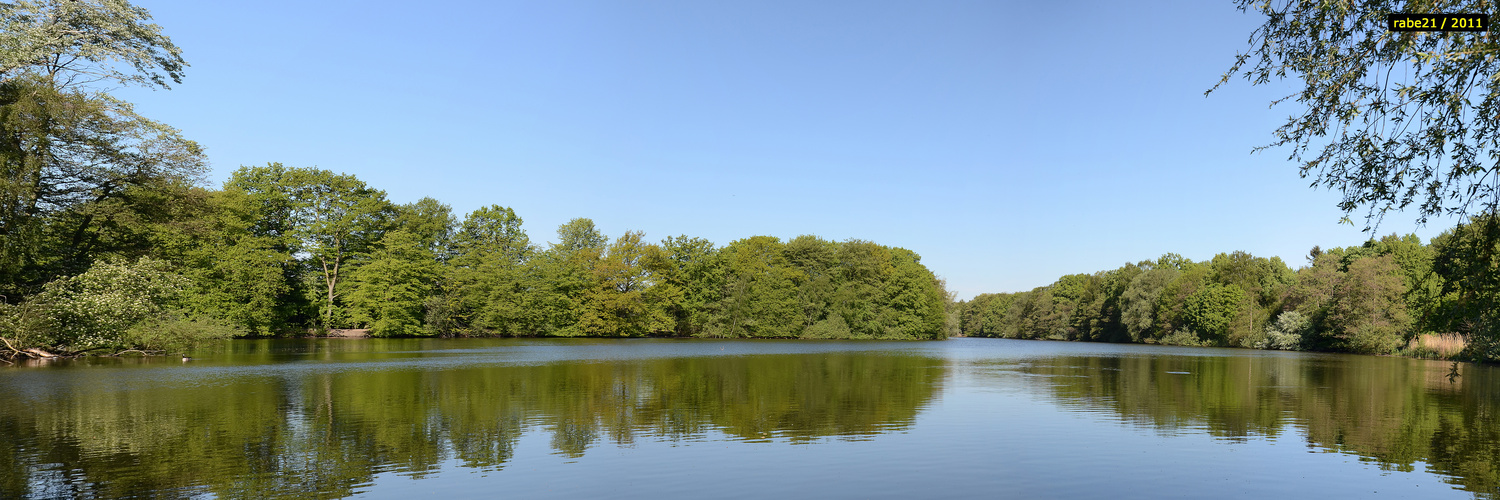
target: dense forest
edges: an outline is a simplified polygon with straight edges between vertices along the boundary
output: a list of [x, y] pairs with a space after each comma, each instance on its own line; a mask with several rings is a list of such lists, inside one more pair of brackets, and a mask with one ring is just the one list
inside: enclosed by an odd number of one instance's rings
[[1500, 354], [1497, 314], [1500, 309], [1500, 285], [1497, 281], [1496, 217], [1480, 216], [1445, 232], [1426, 245], [1415, 235], [1383, 237], [1355, 247], [1310, 250], [1307, 265], [1294, 270], [1278, 257], [1262, 258], [1244, 252], [1222, 253], [1201, 263], [1173, 254], [1091, 274], [1069, 274], [1046, 286], [1019, 293], [984, 294], [958, 304], [959, 328], [965, 336], [1203, 345], [1295, 350], [1313, 350], [1495, 360]]
[[941, 284], [912, 251], [856, 240], [834, 242], [808, 235], [788, 240], [756, 235], [719, 247], [704, 239], [680, 236], [649, 243], [641, 232], [627, 232], [611, 241], [586, 218], [575, 219], [558, 228], [555, 244], [533, 244], [513, 210], [497, 205], [477, 209], [459, 221], [447, 206], [431, 198], [398, 205], [351, 175], [275, 165], [239, 168], [219, 190], [207, 189], [178, 178], [126, 184], [117, 194], [73, 203], [36, 220], [34, 251], [7, 246], [5, 278], [4, 336], [15, 344], [72, 352], [94, 349], [162, 349], [201, 337], [295, 335], [341, 328], [368, 329], [373, 336], [687, 336], [737, 338], [944, 339], [947, 300]]

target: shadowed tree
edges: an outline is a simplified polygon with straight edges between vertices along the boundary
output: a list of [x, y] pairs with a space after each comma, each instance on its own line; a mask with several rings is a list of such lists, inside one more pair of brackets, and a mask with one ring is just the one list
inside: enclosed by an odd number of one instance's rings
[[153, 186], [194, 183], [206, 170], [206, 162], [198, 145], [181, 137], [176, 130], [136, 115], [131, 107], [95, 88], [126, 85], [167, 88], [167, 81], [180, 82], [184, 66], [179, 49], [151, 22], [148, 11], [121, 1], [39, 1], [0, 4], [0, 279], [11, 294], [18, 282], [34, 285], [58, 273], [77, 273], [88, 267], [103, 242], [107, 247], [111, 236], [101, 235], [100, 220], [117, 215], [131, 216], [127, 196]]

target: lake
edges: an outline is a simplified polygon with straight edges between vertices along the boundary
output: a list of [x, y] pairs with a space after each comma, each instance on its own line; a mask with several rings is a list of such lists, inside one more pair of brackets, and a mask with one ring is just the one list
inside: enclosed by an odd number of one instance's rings
[[1411, 359], [1310, 353], [985, 339], [908, 342], [735, 341], [632, 339], [311, 339], [303, 340], [237, 340], [196, 358], [100, 358], [0, 369], [0, 498], [146, 497], [297, 498], [446, 496], [719, 498], [810, 497], [1230, 498], [1385, 496], [1431, 498], [1500, 498], [1500, 369]]

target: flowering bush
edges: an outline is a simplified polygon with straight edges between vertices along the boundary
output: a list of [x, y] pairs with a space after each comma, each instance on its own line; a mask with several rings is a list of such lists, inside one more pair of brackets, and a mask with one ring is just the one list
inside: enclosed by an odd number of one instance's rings
[[[69, 352], [134, 348], [160, 350], [186, 348], [202, 340], [230, 337], [234, 332], [230, 328], [211, 320], [187, 319], [175, 307], [190, 284], [186, 278], [171, 271], [166, 262], [142, 257], [138, 261], [106, 260], [97, 262], [85, 273], [48, 282], [41, 292], [6, 316], [15, 320], [16, 331], [13, 335], [27, 345]], [[23, 314], [22, 309], [43, 312], [40, 319]]]
[[1303, 343], [1303, 335], [1310, 330], [1311, 323], [1305, 316], [1296, 311], [1287, 311], [1280, 314], [1274, 323], [1265, 326], [1265, 337], [1253, 346], [1260, 349], [1295, 350], [1301, 350]]

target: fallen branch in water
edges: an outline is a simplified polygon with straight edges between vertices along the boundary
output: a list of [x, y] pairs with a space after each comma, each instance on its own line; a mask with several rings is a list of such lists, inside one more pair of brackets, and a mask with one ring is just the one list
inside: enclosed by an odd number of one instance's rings
[[7, 356], [5, 357], [9, 358], [21, 355], [26, 355], [27, 353], [14, 347], [9, 340], [3, 337], [0, 337], [0, 341], [3, 341], [5, 345], [13, 354]]
[[49, 352], [39, 348], [29, 348], [22, 351], [32, 356], [31, 357], [40, 359], [45, 358], [52, 358], [59, 357], [59, 355]]
[[4, 343], [6, 348], [11, 352], [3, 354], [5, 358], [13, 359], [17, 357], [24, 357], [32, 359], [40, 359], [64, 357], [79, 353], [71, 353], [58, 354], [39, 348], [18, 348], [13, 345], [9, 339], [0, 337], [0, 342]]

